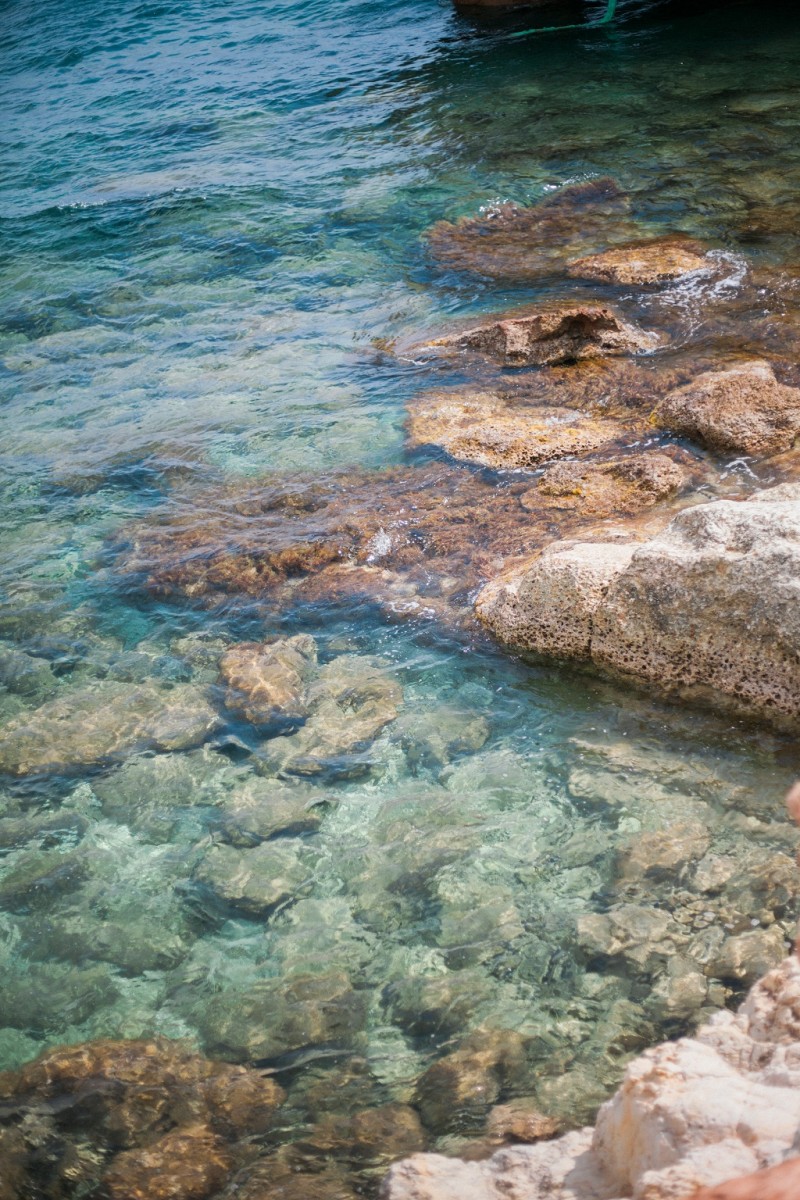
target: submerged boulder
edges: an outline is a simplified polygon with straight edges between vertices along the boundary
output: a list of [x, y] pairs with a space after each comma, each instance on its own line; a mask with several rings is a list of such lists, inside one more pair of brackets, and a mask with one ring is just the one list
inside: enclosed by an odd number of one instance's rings
[[443, 352], [472, 352], [483, 355], [508, 367], [524, 367], [571, 362], [590, 357], [653, 351], [661, 341], [657, 334], [643, 330], [624, 319], [609, 305], [586, 303], [573, 303], [539, 308], [532, 312], [498, 319], [476, 327], [437, 339], [428, 345]]
[[750, 361], [701, 374], [685, 386], [669, 394], [656, 409], [655, 418], [660, 424], [696, 440], [718, 452], [762, 456], [790, 450], [800, 434], [800, 390], [779, 383], [769, 362]]
[[646, 285], [678, 279], [690, 273], [710, 270], [710, 263], [700, 243], [680, 236], [670, 236], [626, 244], [597, 254], [571, 260], [567, 265], [567, 273], [574, 277], [621, 285]]
[[227, 688], [225, 700], [227, 707], [255, 725], [262, 726], [300, 721], [307, 716], [306, 684], [317, 659], [317, 648], [314, 639], [306, 634], [270, 643], [239, 643], [226, 650], [220, 661], [220, 675]]
[[71, 689], [39, 708], [20, 715], [0, 730], [0, 770], [17, 776], [68, 771], [129, 755], [138, 750], [152, 749], [160, 751], [184, 750], [201, 744], [222, 724], [221, 719], [208, 701], [204, 689], [188, 684], [165, 689], [153, 684], [137, 686], [111, 682], [104, 682], [90, 687]]
[[661, 534], [644, 543], [558, 543], [484, 587], [475, 604], [480, 618], [500, 639], [516, 647], [556, 657], [583, 660], [666, 690], [796, 727], [800, 719], [800, 486], [787, 485], [756, 494], [748, 501], [720, 501], [684, 509]]
[[558, 462], [545, 469], [537, 485], [521, 502], [535, 510], [543, 506], [555, 510], [579, 509], [599, 517], [634, 513], [647, 508], [675, 494], [687, 481], [688, 473], [673, 457], [665, 453], [649, 452], [620, 456], [605, 460], [584, 462]]

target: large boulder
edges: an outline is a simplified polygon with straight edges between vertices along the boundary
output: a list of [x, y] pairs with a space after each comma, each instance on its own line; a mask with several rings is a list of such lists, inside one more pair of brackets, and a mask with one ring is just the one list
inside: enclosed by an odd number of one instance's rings
[[483, 588], [476, 602], [478, 616], [502, 640], [515, 647], [559, 658], [586, 661], [659, 688], [721, 707], [767, 718], [781, 725], [797, 727], [800, 716], [800, 485], [788, 485], [764, 491], [745, 501], [719, 501], [682, 510], [661, 534], [644, 543], [558, 543]]
[[[721, 1011], [694, 1037], [659, 1045], [630, 1063], [619, 1091], [601, 1107], [595, 1127], [576, 1131], [552, 1141], [503, 1149], [485, 1162], [464, 1162], [433, 1154], [418, 1154], [392, 1167], [383, 1185], [383, 1200], [495, 1200], [514, 1195], [523, 1200], [682, 1200], [699, 1187], [711, 1186], [767, 1168], [786, 1176], [782, 1162], [797, 1153], [800, 1112], [800, 961], [789, 957], [754, 987], [738, 1014]], [[762, 1193], [721, 1189], [701, 1194], [704, 1200], [756, 1200]], [[780, 1193], [763, 1192], [763, 1200], [784, 1200]]]
[[800, 389], [780, 384], [769, 362], [748, 361], [699, 375], [687, 385], [672, 392], [656, 408], [655, 417], [659, 424], [694, 439], [718, 452], [762, 456], [790, 450], [800, 434]]

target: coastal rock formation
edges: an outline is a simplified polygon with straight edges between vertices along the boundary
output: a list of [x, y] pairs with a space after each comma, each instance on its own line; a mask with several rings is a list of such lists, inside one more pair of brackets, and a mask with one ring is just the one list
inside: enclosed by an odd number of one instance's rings
[[748, 501], [719, 501], [684, 509], [661, 534], [644, 543], [558, 543], [483, 588], [475, 605], [480, 618], [503, 642], [554, 657], [583, 660], [670, 691], [795, 726], [800, 718], [800, 604], [800, 487], [786, 485], [756, 494]]
[[647, 285], [677, 279], [694, 272], [709, 270], [710, 264], [700, 243], [676, 235], [623, 245], [597, 254], [570, 260], [567, 265], [567, 273], [574, 277], [621, 285]]
[[800, 434], [800, 389], [780, 384], [768, 362], [749, 361], [699, 375], [685, 386], [669, 394], [656, 409], [654, 416], [661, 425], [700, 442], [717, 452], [763, 456], [790, 450]]
[[[576, 486], [567, 504], [533, 486], [530, 479], [511, 477], [498, 481], [473, 471], [438, 463], [320, 479], [296, 478], [173, 493], [169, 505], [128, 529], [117, 544], [116, 572], [128, 589], [164, 596], [182, 596], [214, 603], [230, 597], [254, 598], [284, 610], [298, 604], [367, 602], [380, 605], [389, 616], [435, 618], [452, 626], [472, 620], [470, 591], [498, 573], [504, 563], [552, 539], [556, 528], [567, 537], [597, 518], [597, 488]], [[635, 483], [618, 480], [628, 469], [614, 468], [602, 488], [621, 486], [627, 512], [651, 505], [655, 483], [641, 453], [629, 456]], [[591, 374], [599, 395], [615, 382], [603, 371]], [[662, 478], [663, 459], [660, 451], [655, 474]]]
[[128, 755], [137, 750], [154, 749], [160, 751], [184, 750], [202, 744], [221, 724], [221, 719], [209, 702], [203, 689], [187, 684], [165, 689], [153, 683], [137, 686], [112, 682], [103, 682], [83, 689], [73, 688], [39, 708], [22, 714], [0, 730], [0, 771], [19, 776], [68, 771]]
[[[579, 1130], [552, 1141], [503, 1149], [486, 1162], [465, 1162], [431, 1154], [418, 1154], [390, 1168], [382, 1189], [383, 1200], [496, 1200], [512, 1194], [526, 1200], [683, 1200], [695, 1190], [780, 1164], [797, 1152], [800, 1113], [800, 962], [791, 956], [756, 985], [737, 1014], [719, 1012], [696, 1035], [650, 1049], [629, 1065], [619, 1091], [600, 1109], [595, 1128]], [[759, 1193], [741, 1192], [749, 1200]], [[721, 1188], [720, 1200], [730, 1200]]]
[[610, 305], [573, 303], [539, 308], [532, 312], [498, 319], [476, 327], [437, 339], [428, 345], [443, 352], [464, 351], [483, 355], [507, 367], [525, 367], [572, 362], [589, 357], [646, 352], [656, 348], [661, 340], [657, 334], [643, 330], [622, 318]]
[[257, 643], [238, 643], [225, 652], [220, 661], [220, 675], [227, 687], [225, 702], [229, 709], [256, 726], [267, 726], [276, 722], [286, 724], [302, 720], [307, 716], [306, 685], [312, 669], [316, 665], [317, 649], [314, 639], [306, 634], [264, 645]]
[[689, 474], [670, 454], [653, 452], [644, 454], [632, 454], [599, 461], [555, 463], [544, 471], [536, 487], [527, 495], [522, 497], [522, 503], [535, 511], [543, 507], [561, 511], [578, 509], [598, 517], [636, 513], [666, 499], [677, 492], [687, 480]]
[[476, 217], [464, 217], [455, 222], [440, 221], [430, 229], [427, 239], [430, 255], [441, 266], [490, 278], [523, 282], [561, 268], [565, 254], [575, 256], [608, 247], [609, 240], [629, 240], [638, 231], [628, 215], [628, 204], [622, 191], [612, 179], [605, 177], [565, 187], [553, 193], [536, 205], [525, 207], [510, 203], [489, 207]]

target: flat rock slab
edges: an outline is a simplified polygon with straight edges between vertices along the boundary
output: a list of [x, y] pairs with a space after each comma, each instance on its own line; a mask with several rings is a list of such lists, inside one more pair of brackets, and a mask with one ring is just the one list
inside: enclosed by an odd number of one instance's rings
[[154, 749], [160, 751], [184, 750], [202, 744], [223, 722], [208, 700], [204, 689], [191, 685], [181, 685], [168, 689], [152, 685], [135, 686], [121, 683], [104, 682], [87, 688], [72, 689], [41, 707], [17, 717], [0, 732], [0, 771], [19, 776], [43, 773], [64, 772], [126, 756], [138, 750]]

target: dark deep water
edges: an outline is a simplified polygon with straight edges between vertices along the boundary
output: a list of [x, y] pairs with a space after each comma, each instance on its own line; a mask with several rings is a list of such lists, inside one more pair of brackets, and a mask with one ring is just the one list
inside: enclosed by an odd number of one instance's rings
[[[0, 785], [0, 1069], [25, 1063], [46, 1047], [101, 1038], [179, 1037], [213, 1057], [276, 1066], [290, 1099], [265, 1154], [302, 1136], [316, 1117], [310, 1090], [336, 1112], [411, 1101], [421, 1073], [475, 1030], [515, 1030], [526, 1036], [525, 1066], [508, 1087], [571, 1121], [583, 1121], [617, 1081], [628, 1056], [738, 997], [742, 982], [710, 973], [678, 1001], [663, 944], [640, 955], [593, 955], [581, 930], [590, 916], [633, 904], [651, 915], [640, 942], [680, 934], [706, 962], [722, 938], [755, 928], [789, 933], [797, 910], [795, 895], [751, 881], [783, 870], [797, 843], [780, 801], [799, 764], [796, 748], [773, 734], [667, 706], [567, 672], [528, 667], [495, 651], [356, 609], [311, 608], [282, 620], [230, 604], [220, 611], [135, 597], [113, 583], [106, 547], [120, 528], [167, 500], [175, 484], [403, 463], [404, 402], [427, 384], [426, 367], [371, 354], [371, 344], [537, 297], [536, 287], [510, 289], [434, 269], [421, 240], [428, 226], [508, 199], [531, 204], [559, 185], [611, 174], [653, 233], [677, 228], [707, 240], [737, 264], [800, 264], [800, 28], [789, 7], [740, 4], [689, 14], [626, 3], [610, 30], [518, 41], [468, 23], [438, 0], [96, 3], [6, 3], [0, 33], [4, 159], [0, 180], [0, 488], [0, 724], [61, 697], [130, 694], [212, 685], [225, 642], [303, 630], [316, 638], [321, 663], [347, 655], [380, 656], [377, 668], [404, 690], [402, 738], [389, 724], [375, 741], [365, 773], [299, 784], [317, 827], [275, 827], [292, 894], [272, 911], [210, 899], [204, 864], [243, 802], [269, 806], [271, 781], [240, 728], [215, 732], [204, 746]], [[696, 871], [619, 886], [619, 862], [633, 842], [678, 820], [700, 833], [695, 862], [715, 857], [730, 866], [726, 883], [703, 888]], [[298, 1033], [278, 1002], [253, 1009], [252, 995], [294, 996], [295, 981], [321, 977], [348, 1015], [332, 1033], [323, 1016]], [[482, 1123], [471, 1113], [426, 1133], [432, 1144], [454, 1152]], [[457, 750], [441, 753], [424, 741], [437, 718], [469, 730]], [[350, 1181], [366, 1188], [384, 1165], [346, 1163]]]

